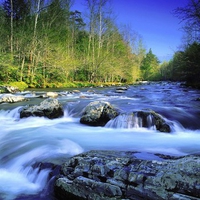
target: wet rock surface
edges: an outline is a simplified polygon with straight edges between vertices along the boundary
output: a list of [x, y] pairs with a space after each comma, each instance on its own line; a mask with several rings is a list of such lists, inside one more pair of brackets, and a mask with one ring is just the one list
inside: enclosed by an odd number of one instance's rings
[[[170, 124], [168, 124], [162, 116], [155, 112], [151, 110], [143, 111], [137, 111], [130, 113], [121, 113], [112, 105], [108, 102], [102, 101], [95, 101], [90, 103], [89, 103], [84, 110], [83, 114], [80, 120], [81, 123], [84, 124], [92, 126], [104, 126], [109, 122], [109, 127], [112, 122], [110, 122], [110, 120], [115, 121], [111, 127], [115, 126], [115, 124], [120, 124], [118, 123], [116, 122], [121, 120], [122, 127], [117, 127], [120, 128], [132, 128], [135, 126], [143, 127], [148, 128], [155, 126], [156, 129], [161, 132], [170, 133], [171, 131]], [[138, 119], [140, 120], [139, 124], [137, 123]]]
[[20, 118], [28, 117], [33, 116], [37, 116], [42, 117], [42, 116], [46, 117], [50, 119], [59, 118], [57, 117], [61, 117], [65, 114], [64, 113], [62, 106], [58, 101], [57, 99], [47, 99], [43, 101], [38, 105], [30, 106], [28, 106], [24, 108], [20, 111]]
[[160, 154], [156, 155], [152, 154], [152, 158], [148, 160], [149, 156], [144, 157], [142, 153], [136, 152], [98, 151], [91, 151], [73, 157], [63, 164], [60, 177], [56, 180], [55, 189], [55, 194], [58, 199], [75, 199], [99, 199], [103, 200], [108, 199], [121, 199], [140, 200], [144, 199], [151, 200], [167, 200], [165, 199], [176, 200], [180, 199], [189, 200], [194, 199], [196, 200], [200, 198], [200, 156], [173, 157], [169, 156], [163, 156]]
[[1, 96], [0, 100], [0, 104], [3, 103], [14, 103], [18, 102], [27, 101], [28, 99], [23, 96], [19, 95], [21, 96], [19, 96], [8, 94], [3, 94], [5, 95]]
[[166, 122], [166, 121], [162, 116], [155, 112], [151, 110], [152, 111], [136, 111], [129, 113], [123, 113], [118, 115], [118, 116], [107, 123], [106, 126], [112, 128], [134, 128], [143, 127], [151, 129], [152, 128], [157, 130], [161, 132], [169, 133], [173, 130], [171, 130], [170, 122]]
[[[155, 128], [161, 132], [167, 132], [167, 133], [171, 132], [171, 129], [169, 124], [167, 124], [163, 117], [157, 113], [153, 111], [139, 111], [138, 113], [137, 111], [137, 116], [141, 118], [142, 120], [143, 127], [147, 127], [155, 125], [153, 126], [157, 127]], [[148, 124], [148, 117], [150, 117], [152, 121], [151, 120], [151, 124]]]
[[104, 126], [109, 120], [114, 118], [119, 114], [117, 110], [117, 109], [114, 108], [110, 103], [102, 101], [95, 101], [90, 103], [86, 106], [86, 107], [80, 120], [81, 123], [93, 126]]

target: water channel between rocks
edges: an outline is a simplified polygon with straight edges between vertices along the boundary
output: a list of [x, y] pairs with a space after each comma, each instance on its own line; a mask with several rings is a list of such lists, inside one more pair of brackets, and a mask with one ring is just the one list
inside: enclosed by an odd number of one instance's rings
[[[182, 86], [180, 83], [159, 82], [127, 87], [126, 91], [116, 92], [116, 87], [104, 88], [88, 88], [80, 89], [80, 92], [72, 93], [65, 89], [51, 89], [59, 93], [58, 99], [64, 108], [64, 117], [52, 120], [46, 118], [40, 117], [19, 118], [19, 112], [22, 107], [28, 104], [37, 104], [44, 99], [36, 98], [46, 92], [44, 90], [40, 90], [33, 92], [28, 91], [18, 94], [25, 96], [29, 101], [11, 104], [0, 104], [0, 200], [5, 200], [20, 199], [19, 196], [26, 195], [34, 195], [46, 188], [48, 175], [50, 171], [47, 169], [39, 171], [38, 168], [32, 168], [32, 165], [37, 162], [41, 162], [45, 160], [57, 162], [62, 162], [63, 158], [72, 156], [90, 150], [116, 150], [145, 152], [137, 155], [143, 159], [148, 159], [149, 153], [159, 153], [171, 155], [177, 155], [200, 154], [200, 101], [197, 100], [200, 98], [200, 91]], [[128, 113], [135, 111], [150, 109], [155, 111], [161, 115], [170, 122], [173, 130], [171, 133], [162, 133], [153, 128], [148, 129], [135, 126], [131, 128], [123, 128], [127, 119], [122, 118], [118, 126], [93, 127], [80, 124], [81, 113], [87, 104], [97, 100], [107, 101], [124, 113]]]

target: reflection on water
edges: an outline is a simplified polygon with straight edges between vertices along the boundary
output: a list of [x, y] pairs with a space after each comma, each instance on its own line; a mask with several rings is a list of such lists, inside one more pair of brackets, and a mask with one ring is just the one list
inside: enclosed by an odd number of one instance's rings
[[[200, 110], [200, 102], [194, 100], [200, 96], [199, 90], [190, 90], [183, 88], [178, 84], [168, 83], [162, 83], [160, 84], [155, 84], [136, 86], [131, 86], [128, 90], [121, 94], [115, 93], [115, 88], [109, 88], [99, 90], [95, 88], [95, 93], [87, 92], [86, 88], [81, 93], [67, 94], [59, 96], [59, 100], [63, 105], [65, 109], [65, 114], [62, 118], [51, 120], [44, 118], [34, 117], [19, 119], [19, 111], [24, 103], [20, 104], [13, 104], [9, 110], [9, 104], [0, 105], [0, 119], [1, 123], [0, 144], [0, 199], [10, 200], [24, 194], [37, 194], [46, 187], [49, 170], [40, 170], [32, 167], [34, 163], [61, 157], [69, 157], [88, 150], [129, 150], [145, 152], [162, 153], [173, 155], [177, 155], [196, 154], [200, 153], [200, 126], [199, 122]], [[124, 125], [125, 118], [115, 120], [116, 127], [108, 124], [106, 127], [92, 127], [80, 124], [79, 121], [82, 110], [88, 103], [95, 100], [103, 100], [108, 101], [125, 113], [142, 109], [152, 109], [159, 113], [172, 122], [174, 131], [171, 134], [158, 132], [154, 127], [142, 129], [137, 118], [135, 118], [135, 124]], [[37, 103], [33, 98], [30, 102]]]

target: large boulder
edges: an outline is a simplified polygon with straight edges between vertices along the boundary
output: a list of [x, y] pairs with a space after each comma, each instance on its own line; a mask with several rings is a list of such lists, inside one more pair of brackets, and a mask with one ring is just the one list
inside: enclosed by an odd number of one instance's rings
[[136, 200], [167, 200], [165, 199], [174, 200], [196, 200], [200, 198], [200, 156], [171, 157], [169, 156], [165, 157], [161, 155], [154, 155], [152, 160], [144, 159], [139, 153], [133, 152], [96, 151], [90, 151], [90, 152], [78, 155], [68, 160], [62, 167], [62, 174], [57, 179], [55, 185], [55, 194], [58, 199], [63, 200], [82, 200], [86, 199], [111, 200], [123, 199]]
[[91, 102], [91, 103], [87, 105], [80, 120], [81, 123], [93, 126], [103, 126], [110, 120], [114, 118], [119, 114], [117, 110], [108, 102], [100, 101], [94, 101], [96, 102]]
[[33, 116], [37, 116], [41, 117], [43, 116], [48, 118], [51, 119], [62, 117], [64, 114], [64, 112], [62, 106], [58, 101], [57, 99], [47, 99], [43, 101], [38, 105], [30, 106], [26, 107], [20, 111], [20, 118], [28, 117]]
[[25, 97], [23, 96], [20, 95], [20, 96], [8, 94], [6, 94], [0, 97], [0, 103], [14, 103], [23, 101], [27, 101], [27, 98], [23, 98]]

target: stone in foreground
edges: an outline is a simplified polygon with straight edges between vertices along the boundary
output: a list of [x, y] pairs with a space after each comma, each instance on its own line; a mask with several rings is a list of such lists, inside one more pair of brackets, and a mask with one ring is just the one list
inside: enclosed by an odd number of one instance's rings
[[72, 200], [70, 199], [77, 200], [93, 199], [100, 200], [115, 200], [119, 199], [142, 200], [144, 199], [149, 200], [176, 200], [180, 199], [185, 200], [195, 200], [200, 199], [200, 156], [171, 157], [169, 156], [165, 158], [160, 155], [155, 156], [156, 159], [148, 160], [140, 159], [139, 154], [135, 152], [98, 151], [90, 151], [90, 152], [78, 155], [72, 158], [63, 165], [62, 170], [62, 175], [56, 180], [55, 191], [56, 197], [60, 200]]

